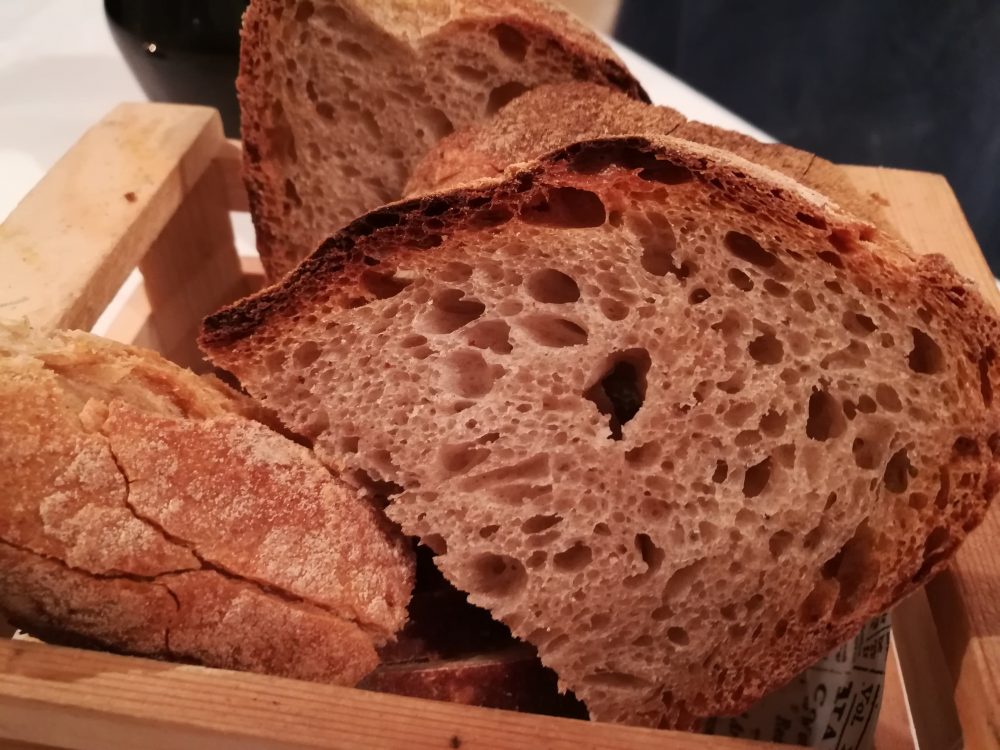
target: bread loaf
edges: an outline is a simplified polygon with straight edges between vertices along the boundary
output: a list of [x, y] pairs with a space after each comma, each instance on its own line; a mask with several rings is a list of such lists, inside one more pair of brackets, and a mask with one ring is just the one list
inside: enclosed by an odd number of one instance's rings
[[295, 430], [309, 430], [318, 457], [334, 469], [391, 483], [388, 515], [439, 553], [435, 562], [451, 581], [533, 645], [596, 719], [659, 726], [687, 726], [698, 717], [739, 712], [856, 632], [861, 624], [934, 575], [981, 519], [1000, 482], [997, 406], [999, 323], [975, 290], [940, 256], [915, 257], [892, 239], [783, 175], [717, 149], [666, 137], [638, 136], [587, 141], [510, 170], [500, 179], [387, 206], [336, 233], [284, 281], [206, 319], [202, 347]]
[[878, 201], [855, 190], [838, 167], [821, 157], [783, 144], [759, 142], [745, 135], [714, 126], [688, 120], [676, 110], [631, 99], [609, 88], [580, 82], [543, 85], [506, 105], [493, 117], [444, 137], [415, 167], [403, 193], [409, 196], [450, 188], [484, 177], [498, 177], [508, 165], [529, 161], [578, 141], [602, 137], [643, 133], [676, 137], [723, 149], [786, 175], [834, 200], [845, 211], [888, 229], [886, 218]]
[[329, 234], [368, 210], [400, 197], [413, 164], [442, 136], [488, 116], [526, 90], [542, 83], [583, 80], [619, 89], [634, 98], [646, 96], [612, 51], [599, 38], [555, 5], [537, 0], [510, 0], [501, 4], [479, 0], [368, 0], [252, 0], [244, 19], [239, 84], [246, 178], [259, 249], [269, 277], [280, 278]]
[[407, 544], [356, 491], [334, 479], [309, 451], [254, 420], [260, 408], [215, 380], [198, 377], [152, 354], [80, 332], [60, 332], [44, 337], [21, 325], [0, 324], [0, 550], [0, 608], [13, 624], [48, 640], [319, 681], [353, 684], [377, 665], [376, 647], [391, 640], [404, 623], [414, 570]]

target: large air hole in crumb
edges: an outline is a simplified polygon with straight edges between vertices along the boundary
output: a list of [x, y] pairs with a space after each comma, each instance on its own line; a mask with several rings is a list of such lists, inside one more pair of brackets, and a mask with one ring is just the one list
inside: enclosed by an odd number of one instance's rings
[[856, 529], [854, 533], [834, 557], [825, 562], [821, 573], [825, 579], [835, 579], [839, 583], [837, 596], [833, 609], [833, 615], [838, 617], [850, 614], [862, 603], [878, 581], [880, 562], [876, 553], [876, 536], [869, 526], [867, 521], [863, 521]]
[[901, 449], [892, 455], [887, 464], [882, 481], [888, 491], [898, 494], [905, 492], [908, 486], [911, 475], [915, 475], [916, 471], [909, 461], [907, 449]]
[[769, 457], [762, 461], [747, 468], [745, 472], [743, 488], [744, 497], [751, 498], [759, 496], [766, 488], [770, 480], [772, 472], [772, 459]]
[[553, 564], [556, 569], [566, 572], [576, 572], [581, 570], [588, 566], [592, 560], [593, 554], [591, 548], [582, 542], [577, 542], [569, 548], [553, 555]]
[[923, 552], [923, 563], [913, 578], [914, 581], [921, 581], [928, 575], [936, 564], [945, 558], [950, 550], [950, 531], [945, 527], [938, 526], [933, 529], [925, 541]]
[[527, 91], [528, 87], [519, 81], [514, 81], [503, 84], [492, 89], [489, 95], [486, 107], [486, 114], [489, 116], [496, 114], [501, 108]]
[[389, 299], [399, 294], [411, 284], [412, 280], [397, 278], [394, 271], [383, 272], [368, 268], [361, 273], [359, 279], [359, 286], [375, 299]]
[[597, 381], [583, 393], [585, 398], [595, 404], [600, 412], [608, 417], [612, 440], [622, 440], [622, 427], [637, 414], [645, 399], [647, 384], [647, 377], [651, 364], [649, 353], [644, 349], [633, 349], [611, 355], [602, 369], [602, 373]]
[[520, 592], [527, 582], [527, 573], [522, 563], [513, 557], [489, 553], [483, 553], [473, 558], [469, 566], [465, 584], [470, 592], [500, 597], [512, 596]]
[[530, 224], [560, 228], [590, 228], [603, 225], [606, 220], [606, 209], [600, 197], [594, 192], [573, 187], [554, 187], [543, 192], [522, 208], [520, 216], [523, 221]]
[[547, 314], [538, 314], [522, 317], [517, 320], [518, 325], [537, 343], [541, 345], [555, 348], [585, 345], [588, 340], [587, 331], [578, 324], [570, 320]]
[[872, 470], [878, 467], [881, 457], [881, 452], [878, 445], [870, 440], [865, 440], [862, 436], [854, 439], [852, 446], [852, 451], [855, 463], [860, 468], [868, 470]]
[[944, 354], [939, 345], [926, 332], [912, 327], [913, 347], [908, 357], [908, 363], [911, 370], [921, 374], [935, 374], [941, 372], [944, 368]]
[[537, 301], [549, 304], [564, 304], [576, 302], [580, 299], [580, 290], [575, 280], [570, 276], [556, 269], [546, 268], [532, 273], [525, 282], [525, 288], [528, 294]]
[[740, 232], [730, 231], [724, 236], [724, 245], [736, 257], [744, 261], [761, 267], [768, 268], [776, 264], [778, 259], [774, 254], [764, 248], [753, 238]]
[[838, 437], [846, 430], [846, 419], [838, 401], [825, 390], [813, 390], [809, 400], [806, 430], [807, 437], [814, 440], [824, 441]]
[[467, 349], [461, 349], [449, 353], [445, 361], [446, 371], [446, 379], [450, 389], [458, 395], [468, 398], [479, 398], [486, 395], [492, 390], [496, 377], [495, 369], [489, 365], [479, 351]]
[[431, 309], [422, 319], [422, 325], [428, 332], [436, 334], [447, 334], [455, 331], [480, 317], [485, 311], [485, 305], [477, 299], [471, 297], [465, 298], [465, 292], [459, 289], [450, 288], [436, 292], [433, 296]]

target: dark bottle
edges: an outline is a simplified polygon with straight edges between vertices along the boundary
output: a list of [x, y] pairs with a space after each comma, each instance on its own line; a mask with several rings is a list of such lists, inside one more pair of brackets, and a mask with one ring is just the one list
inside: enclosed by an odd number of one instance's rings
[[105, 8], [116, 43], [146, 94], [153, 101], [199, 104], [210, 106], [220, 110], [228, 137], [239, 137], [239, 116], [235, 87], [238, 64], [240, 22], [249, 0], [105, 0]]

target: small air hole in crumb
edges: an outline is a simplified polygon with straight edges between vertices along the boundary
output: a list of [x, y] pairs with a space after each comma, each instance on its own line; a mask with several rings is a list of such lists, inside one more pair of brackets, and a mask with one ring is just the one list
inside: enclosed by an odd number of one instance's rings
[[793, 534], [785, 530], [779, 530], [770, 536], [769, 545], [769, 549], [773, 558], [779, 558], [788, 548], [794, 539]]
[[689, 304], [696, 305], [702, 303], [711, 297], [711, 295], [705, 288], [697, 288], [692, 291], [689, 296]]
[[921, 374], [933, 374], [940, 373], [944, 368], [944, 354], [938, 343], [925, 332], [916, 328], [912, 328], [913, 347], [908, 357], [908, 363], [911, 370]]
[[561, 552], [557, 553], [553, 556], [553, 564], [559, 570], [566, 572], [576, 572], [581, 570], [588, 566], [592, 560], [593, 554], [591, 548], [582, 542], [577, 542], [569, 548]]
[[470, 592], [502, 597], [515, 595], [523, 589], [527, 582], [527, 574], [522, 563], [511, 556], [484, 553], [472, 558], [464, 582]]
[[678, 627], [670, 627], [667, 632], [667, 636], [670, 641], [676, 645], [681, 646], [687, 646], [689, 643], [689, 637], [687, 632], [684, 628]]
[[543, 346], [558, 348], [585, 345], [588, 340], [588, 332], [576, 322], [552, 315], [542, 314], [521, 317], [517, 321], [518, 325], [537, 343]]
[[729, 270], [727, 275], [731, 283], [744, 292], [752, 290], [754, 287], [754, 283], [750, 277], [741, 270], [733, 268]]
[[761, 364], [768, 365], [772, 365], [780, 363], [783, 359], [784, 353], [784, 348], [781, 340], [772, 334], [762, 334], [750, 342], [748, 346], [748, 352], [755, 361]]
[[558, 524], [563, 520], [562, 516], [555, 515], [536, 515], [524, 521], [521, 526], [521, 530], [526, 534], [537, 534], [548, 530]]
[[747, 468], [744, 477], [743, 492], [744, 496], [750, 498], [759, 496], [766, 488], [770, 480], [772, 471], [772, 459], [769, 457], [754, 465]]
[[528, 294], [537, 301], [549, 304], [564, 304], [576, 302], [580, 299], [580, 289], [576, 282], [571, 276], [552, 268], [546, 268], [532, 273], [525, 282], [525, 288]]
[[410, 285], [413, 281], [396, 277], [394, 271], [377, 271], [371, 268], [366, 268], [359, 277], [359, 286], [375, 299], [389, 299], [399, 294]]
[[814, 389], [810, 397], [808, 407], [808, 417], [806, 427], [806, 436], [813, 440], [824, 441], [838, 437], [846, 430], [846, 419], [838, 401], [825, 390]]
[[489, 116], [496, 114], [499, 110], [528, 90], [526, 85], [517, 81], [512, 81], [493, 88], [489, 95], [486, 107], [486, 114]]

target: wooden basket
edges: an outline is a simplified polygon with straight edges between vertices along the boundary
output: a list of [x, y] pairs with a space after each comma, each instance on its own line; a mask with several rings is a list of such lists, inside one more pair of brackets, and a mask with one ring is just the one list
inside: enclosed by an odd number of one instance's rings
[[[145, 282], [110, 327], [110, 337], [155, 348], [182, 365], [203, 366], [193, 342], [201, 317], [261, 284], [260, 270], [236, 256], [230, 213], [248, 210], [240, 179], [240, 144], [225, 140], [217, 113], [201, 107], [128, 103], [117, 108], [82, 137], [0, 227], [0, 317], [26, 318], [38, 328], [91, 328], [136, 265]], [[463, 706], [0, 638], [0, 748], [307, 748], [674, 748], [679, 750], [778, 747], [764, 743], [606, 725]], [[1000, 509], [994, 509], [960, 550], [951, 569], [897, 607], [876, 745], [879, 750], [915, 748], [915, 737], [924, 750], [954, 747], [1000, 750]], [[891, 221], [918, 252], [943, 252], [999, 306], [996, 284], [947, 182], [939, 175], [866, 167], [844, 167], [857, 188], [885, 200]]]

